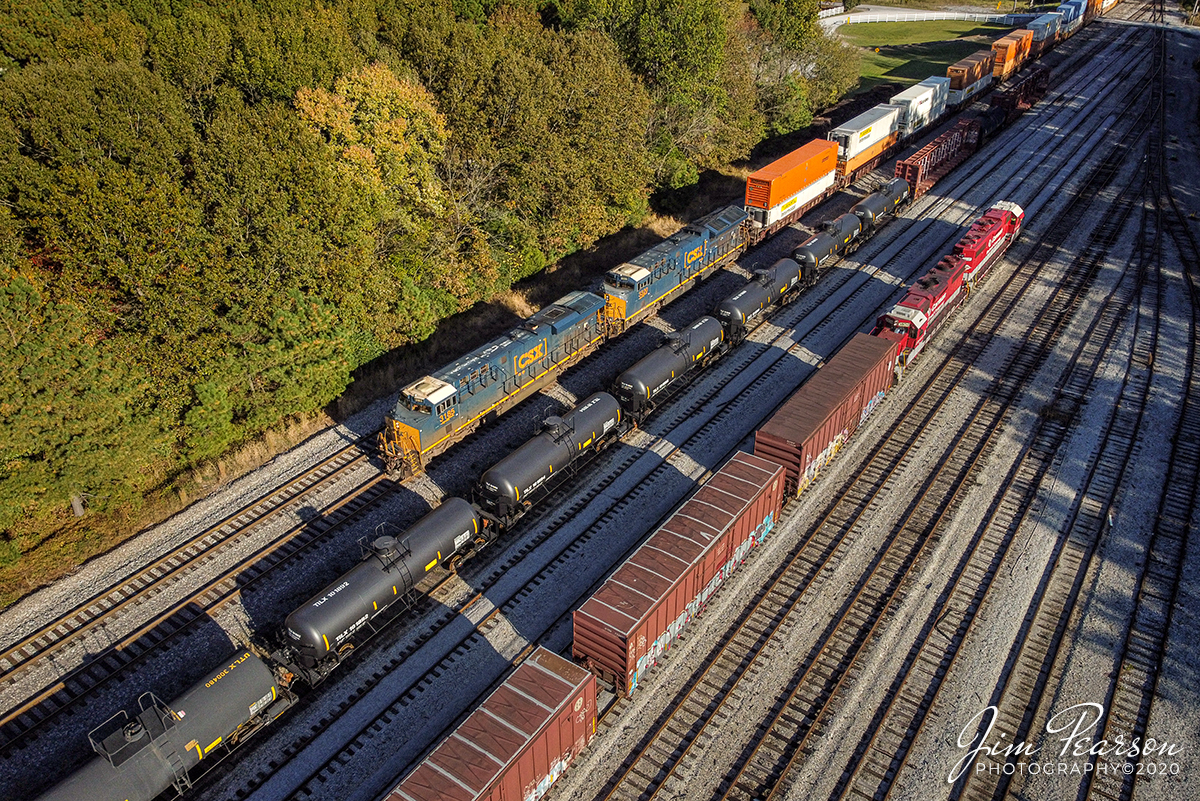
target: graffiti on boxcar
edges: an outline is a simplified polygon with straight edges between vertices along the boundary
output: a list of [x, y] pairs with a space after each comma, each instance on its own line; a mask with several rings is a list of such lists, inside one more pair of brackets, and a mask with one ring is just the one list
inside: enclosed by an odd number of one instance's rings
[[645, 654], [638, 659], [629, 679], [629, 692], [635, 689], [642, 675], [659, 661], [689, 622], [703, 612], [709, 599], [746, 558], [750, 550], [762, 543], [775, 526], [775, 517], [772, 511], [763, 520], [734, 550], [730, 558], [704, 587], [685, 607], [679, 616], [649, 645]]
[[866, 420], [885, 396], [885, 391], [880, 389], [865, 406], [862, 411], [859, 422], [860, 424]]
[[546, 794], [554, 783], [565, 771], [570, 764], [571, 752], [567, 752], [550, 766], [547, 774], [525, 792], [523, 801], [538, 801]]

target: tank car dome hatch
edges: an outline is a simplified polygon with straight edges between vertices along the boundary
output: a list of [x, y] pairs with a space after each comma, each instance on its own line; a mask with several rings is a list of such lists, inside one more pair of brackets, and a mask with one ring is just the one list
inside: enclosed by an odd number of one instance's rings
[[397, 541], [395, 537], [388, 535], [383, 535], [375, 539], [371, 544], [371, 550], [376, 554], [382, 557], [386, 557], [391, 555], [396, 551], [397, 545]]
[[126, 742], [132, 743], [145, 737], [147, 733], [144, 725], [138, 719], [125, 724], [122, 730], [122, 733]]

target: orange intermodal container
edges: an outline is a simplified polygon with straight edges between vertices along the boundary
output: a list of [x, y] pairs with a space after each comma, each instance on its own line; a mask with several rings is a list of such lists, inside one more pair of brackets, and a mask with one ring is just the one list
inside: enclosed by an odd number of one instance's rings
[[993, 75], [998, 78], [1002, 77], [1002, 73], [1006, 75], [1005, 68], [1015, 59], [1017, 47], [1017, 40], [1009, 34], [993, 42], [991, 47], [995, 60], [994, 70]]
[[872, 146], [852, 157], [847, 162], [838, 162], [838, 175], [848, 175], [860, 167], [883, 153], [898, 141], [900, 131], [896, 131]]
[[995, 57], [992, 50], [984, 50], [973, 54], [948, 67], [947, 76], [951, 81], [950, 90], [961, 90], [976, 83], [986, 75], [992, 74], [994, 69]]
[[1012, 32], [1009, 36], [1018, 37], [1018, 64], [1023, 63], [1028, 57], [1031, 51], [1034, 32], [1028, 29], [1019, 29]]
[[838, 148], [836, 143], [823, 139], [816, 139], [750, 175], [747, 180], [745, 199], [745, 206], [770, 210], [835, 169]]

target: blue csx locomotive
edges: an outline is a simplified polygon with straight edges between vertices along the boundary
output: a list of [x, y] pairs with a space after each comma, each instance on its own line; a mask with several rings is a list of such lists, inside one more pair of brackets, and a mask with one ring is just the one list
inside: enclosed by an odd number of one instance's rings
[[[361, 642], [408, 606], [419, 583], [437, 567], [455, 570], [464, 559], [488, 545], [592, 455], [614, 443], [695, 373], [745, 338], [768, 308], [785, 301], [813, 282], [829, 255], [810, 253], [812, 240], [797, 250], [797, 259], [782, 259], [718, 305], [713, 316], [702, 316], [616, 378], [611, 393], [597, 392], [560, 417], [551, 418], [539, 434], [483, 473], [472, 502], [450, 497], [398, 536], [362, 541], [364, 559], [290, 614], [264, 660], [245, 650], [169, 705], [147, 694], [133, 719], [119, 717], [92, 733], [92, 745], [101, 756], [43, 797], [44, 801], [148, 800], [172, 786], [181, 792], [190, 785], [189, 771], [278, 716], [296, 699], [289, 689], [295, 681], [317, 685]], [[384, 431], [385, 451], [411, 474], [422, 471], [427, 460], [485, 421], [553, 381], [557, 373], [590, 352], [608, 331], [647, 315], [655, 297], [665, 297], [733, 253], [740, 208], [705, 217], [702, 233], [689, 229], [614, 271], [605, 280], [609, 303], [590, 292], [572, 292], [501, 337], [406, 388]], [[869, 233], [878, 214], [890, 213], [908, 194], [902, 181], [861, 202], [854, 212]], [[700, 240], [700, 257], [687, 262]], [[631, 282], [614, 285], [614, 273]], [[623, 296], [625, 306], [610, 302]]]
[[390, 473], [402, 478], [423, 473], [428, 461], [485, 423], [556, 380], [558, 374], [592, 352], [603, 338], [600, 314], [605, 302], [593, 293], [575, 291], [543, 309], [509, 332], [434, 373], [404, 387], [391, 414], [386, 418], [380, 438], [380, 450]]
[[401, 480], [424, 472], [429, 461], [482, 425], [555, 380], [559, 374], [595, 350], [605, 339], [619, 334], [732, 259], [745, 243], [742, 224], [748, 217], [742, 208], [732, 206], [707, 215], [643, 253], [605, 274], [603, 299], [589, 292], [574, 292], [543, 309], [505, 335], [472, 352], [452, 364], [403, 388], [391, 414], [386, 417], [379, 439], [379, 450], [390, 474]]

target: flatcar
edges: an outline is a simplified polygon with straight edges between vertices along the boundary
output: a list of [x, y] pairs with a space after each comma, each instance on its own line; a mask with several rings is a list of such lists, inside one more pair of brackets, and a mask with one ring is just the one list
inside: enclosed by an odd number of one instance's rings
[[284, 626], [284, 648], [273, 656], [302, 675], [311, 687], [321, 682], [352, 650], [363, 636], [376, 632], [378, 620], [386, 620], [394, 616], [396, 603], [403, 604], [418, 582], [437, 566], [456, 571], [466, 555], [487, 545], [496, 535], [496, 528], [464, 499], [449, 497], [397, 537], [382, 536], [368, 544], [359, 542], [366, 552], [362, 561], [311, 598], [287, 617]]
[[248, 650], [241, 650], [168, 705], [149, 692], [139, 697], [139, 709], [133, 717], [123, 710], [88, 734], [91, 743], [98, 756], [41, 797], [39, 801], [150, 801], [169, 789], [183, 794], [192, 784], [189, 772], [207, 760], [215, 760], [219, 751], [233, 746], [283, 713], [295, 700], [287, 685], [269, 665]]
[[401, 479], [423, 473], [430, 460], [479, 427], [556, 380], [559, 374], [592, 352], [604, 338], [600, 314], [605, 301], [590, 292], [575, 291], [533, 315], [516, 328], [431, 375], [409, 384], [400, 391], [398, 403], [386, 418], [379, 439], [379, 450], [390, 474]]
[[724, 352], [726, 343], [725, 330], [721, 321], [707, 315], [699, 318], [686, 328], [668, 337], [668, 342], [655, 350], [619, 375], [613, 384], [612, 392], [625, 412], [640, 421], [655, 408], [672, 389], [698, 369], [704, 369], [712, 360]]
[[618, 439], [632, 427], [632, 421], [624, 414], [618, 401], [609, 393], [601, 392], [592, 395], [563, 417], [550, 417], [543, 430], [483, 473], [477, 484], [476, 504], [482, 514], [502, 528], [507, 528], [576, 469], [582, 461]]

